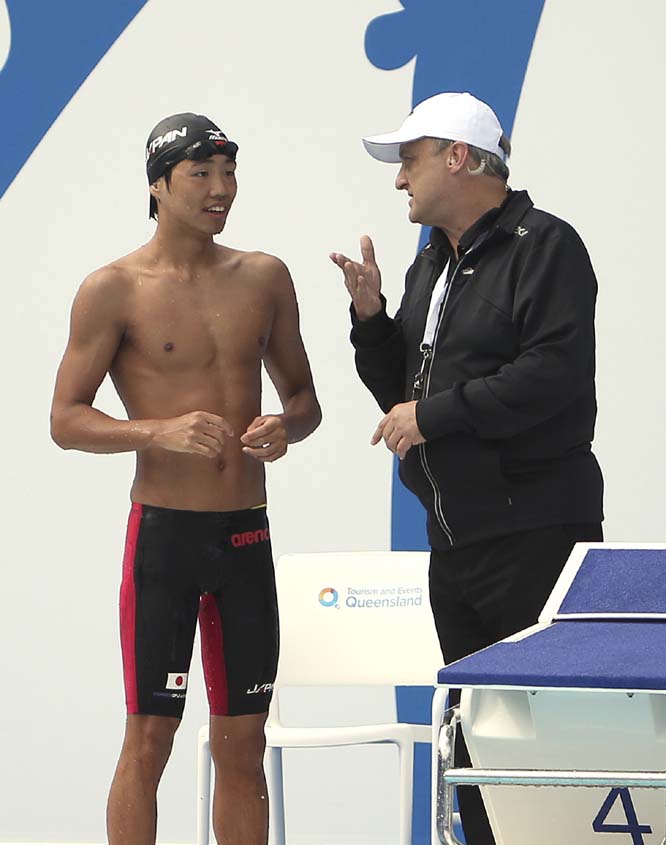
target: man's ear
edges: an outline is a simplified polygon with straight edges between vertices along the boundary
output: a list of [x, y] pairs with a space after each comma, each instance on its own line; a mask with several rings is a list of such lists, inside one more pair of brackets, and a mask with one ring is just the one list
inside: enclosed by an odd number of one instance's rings
[[451, 173], [458, 173], [470, 159], [469, 154], [469, 149], [467, 143], [456, 141], [447, 148], [444, 152], [449, 169]]

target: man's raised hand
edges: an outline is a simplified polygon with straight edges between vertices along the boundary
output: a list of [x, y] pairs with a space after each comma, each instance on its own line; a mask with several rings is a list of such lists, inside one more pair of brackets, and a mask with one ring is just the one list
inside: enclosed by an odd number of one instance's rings
[[366, 320], [378, 313], [381, 309], [380, 291], [381, 287], [381, 275], [375, 259], [374, 246], [369, 236], [363, 235], [360, 241], [362, 263], [353, 261], [341, 253], [331, 253], [329, 257], [343, 271], [345, 285], [350, 294], [357, 315], [360, 320]]

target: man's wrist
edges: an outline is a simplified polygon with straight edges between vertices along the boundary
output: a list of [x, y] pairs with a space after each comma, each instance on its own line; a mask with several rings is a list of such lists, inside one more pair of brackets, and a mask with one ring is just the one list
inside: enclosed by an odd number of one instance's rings
[[359, 310], [355, 304], [354, 309], [357, 317], [360, 322], [366, 322], [379, 314], [383, 309], [382, 301], [377, 297], [376, 306]]

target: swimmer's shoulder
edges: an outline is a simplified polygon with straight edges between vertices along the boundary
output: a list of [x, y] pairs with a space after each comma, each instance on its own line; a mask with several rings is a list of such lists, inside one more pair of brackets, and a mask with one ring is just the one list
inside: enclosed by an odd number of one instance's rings
[[227, 267], [236, 269], [259, 282], [280, 288], [285, 287], [292, 288], [291, 276], [285, 263], [279, 258], [271, 254], [260, 251], [245, 251], [224, 247], [225, 253], [221, 255], [221, 261], [226, 263]]
[[111, 315], [121, 319], [127, 312], [127, 307], [136, 283], [139, 250], [131, 254], [115, 260], [92, 271], [83, 281], [77, 294], [76, 301], [85, 307], [98, 309], [103, 308]]

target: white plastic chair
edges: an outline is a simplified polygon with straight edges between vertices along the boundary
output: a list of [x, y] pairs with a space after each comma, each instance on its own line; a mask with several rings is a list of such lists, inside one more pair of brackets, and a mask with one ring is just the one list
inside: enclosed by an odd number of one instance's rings
[[[343, 553], [297, 554], [280, 557], [276, 572], [281, 631], [281, 649], [278, 676], [266, 730], [266, 773], [269, 786], [271, 841], [277, 845], [285, 845], [284, 798], [282, 771], [282, 748], [307, 748], [392, 743], [399, 749], [400, 771], [399, 844], [411, 845], [414, 742], [432, 743], [432, 726], [399, 723], [313, 728], [286, 727], [280, 722], [280, 689], [299, 686], [433, 686], [442, 661], [428, 597], [428, 554], [423, 552]], [[207, 724], [199, 731], [197, 845], [209, 845], [211, 764]]]

